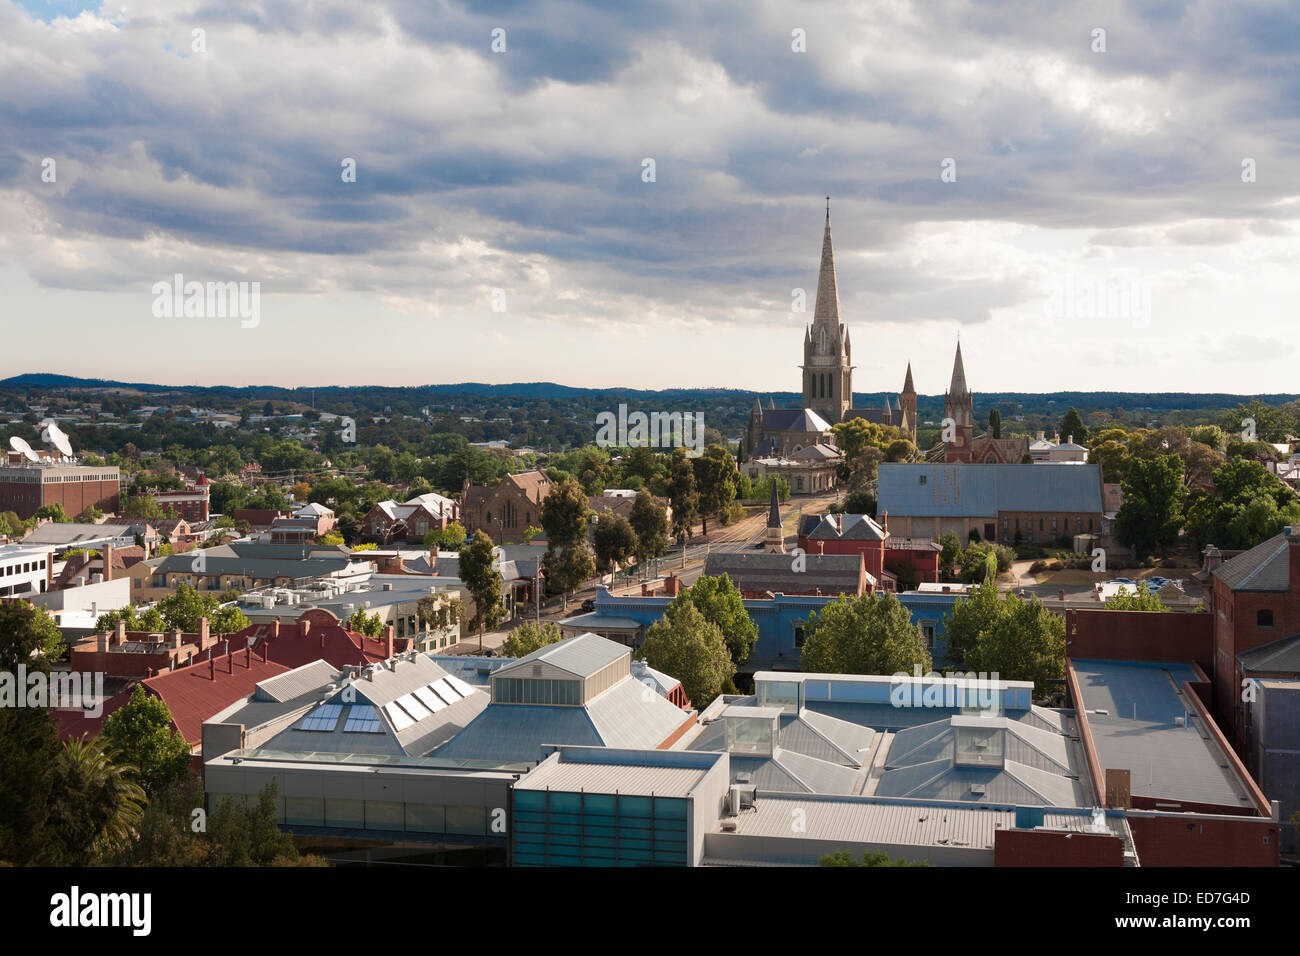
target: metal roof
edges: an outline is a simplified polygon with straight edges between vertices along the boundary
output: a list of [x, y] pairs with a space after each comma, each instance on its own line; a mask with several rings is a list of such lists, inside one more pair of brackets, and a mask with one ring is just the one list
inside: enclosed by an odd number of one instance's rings
[[[1254, 809], [1253, 805], [1228, 760], [1181, 694], [1182, 683], [1198, 679], [1190, 664], [1122, 661], [1072, 660], [1073, 666], [1101, 769], [1127, 769], [1131, 772], [1130, 789], [1134, 796]], [[1183, 727], [1174, 721], [1185, 718]]]
[[630, 651], [626, 646], [608, 640], [596, 634], [588, 632], [541, 648], [517, 660], [498, 671], [499, 675], [505, 675], [534, 662], [543, 662], [581, 678], [591, 676], [622, 657], [630, 657]]
[[1245, 673], [1300, 674], [1300, 635], [1293, 635], [1238, 654], [1237, 657]]
[[1213, 570], [1212, 574], [1234, 591], [1253, 591], [1284, 592], [1290, 589], [1289, 537], [1285, 532], [1271, 538], [1223, 563]]
[[562, 747], [514, 784], [515, 790], [551, 790], [610, 794], [676, 797], [689, 797], [711, 769], [724, 759], [721, 755], [668, 751], [654, 751], [632, 754], [619, 750], [591, 749], [580, 747]]
[[878, 508], [895, 516], [946, 517], [994, 517], [1001, 511], [1103, 512], [1101, 472], [1098, 465], [1081, 465], [1069, 468], [1047, 468], [1016, 464], [913, 463], [883, 463], [878, 467]]

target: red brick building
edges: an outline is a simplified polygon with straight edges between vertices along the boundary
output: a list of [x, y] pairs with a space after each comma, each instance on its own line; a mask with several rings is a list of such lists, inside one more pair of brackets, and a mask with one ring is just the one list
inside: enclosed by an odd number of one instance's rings
[[833, 514], [804, 516], [799, 527], [798, 547], [808, 554], [859, 554], [863, 556], [866, 573], [872, 576], [887, 590], [898, 590], [898, 576], [895, 572], [901, 565], [912, 568], [919, 582], [938, 582], [941, 547], [930, 538], [903, 538], [889, 534], [887, 514], [882, 513], [880, 524], [867, 515]]
[[523, 543], [528, 526], [540, 527], [540, 505], [552, 488], [552, 483], [541, 471], [530, 471], [507, 476], [495, 486], [471, 486], [466, 482], [462, 495], [460, 510], [462, 523], [470, 533], [482, 529], [497, 543]]
[[120, 472], [117, 466], [92, 466], [70, 465], [53, 460], [0, 467], [0, 512], [13, 510], [21, 519], [31, 518], [42, 507], [59, 504], [68, 515], [75, 517], [87, 508], [92, 506], [106, 513], [119, 512]]
[[152, 496], [164, 512], [171, 511], [177, 517], [192, 522], [209, 520], [210, 488], [208, 479], [201, 475], [196, 482], [188, 485], [182, 490], [155, 492]]

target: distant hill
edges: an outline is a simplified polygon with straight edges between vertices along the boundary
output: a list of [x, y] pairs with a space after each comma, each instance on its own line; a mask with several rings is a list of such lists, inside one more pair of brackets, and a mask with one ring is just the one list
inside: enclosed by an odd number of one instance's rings
[[[275, 398], [307, 402], [310, 396], [348, 395], [400, 396], [415, 400], [453, 395], [540, 400], [588, 400], [609, 395], [623, 400], [663, 398], [683, 399], [693, 396], [716, 400], [727, 400], [751, 405], [756, 394], [765, 408], [771, 399], [779, 407], [791, 407], [799, 401], [799, 394], [791, 391], [764, 391], [760, 393], [739, 389], [715, 388], [676, 388], [653, 390], [612, 387], [598, 388], [567, 386], [552, 382], [537, 382], [494, 384], [471, 382], [409, 386], [325, 386], [290, 388], [271, 385], [249, 386], [214, 386], [168, 385], [85, 378], [49, 373], [25, 373], [0, 380], [0, 390], [27, 390], [128, 389], [151, 393], [239, 395], [258, 399]], [[1048, 393], [1006, 392], [976, 392], [977, 405], [982, 408], [1019, 406], [1025, 414], [1063, 413], [1071, 405], [1082, 412], [1116, 409], [1163, 411], [1231, 408], [1257, 399], [1271, 406], [1300, 399], [1300, 394], [1284, 393], [1253, 395], [1226, 393], [1163, 393], [1065, 391]], [[880, 407], [887, 396], [892, 404], [899, 400], [896, 392], [854, 393], [854, 407]], [[943, 395], [921, 395], [917, 398], [923, 414], [942, 405]]]

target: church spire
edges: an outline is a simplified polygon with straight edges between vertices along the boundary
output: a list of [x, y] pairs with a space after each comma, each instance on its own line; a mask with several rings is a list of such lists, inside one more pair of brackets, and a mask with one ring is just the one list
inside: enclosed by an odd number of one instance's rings
[[913, 383], [912, 369], [909, 360], [907, 367], [906, 375], [902, 393], [903, 395], [911, 394], [915, 394], [915, 389]]
[[954, 398], [965, 396], [968, 392], [960, 344], [958, 340], [949, 394]]
[[829, 197], [827, 197], [827, 208], [813, 324], [828, 322], [833, 328], [839, 325], [840, 317], [838, 291], [833, 255], [833, 245], [829, 215]]

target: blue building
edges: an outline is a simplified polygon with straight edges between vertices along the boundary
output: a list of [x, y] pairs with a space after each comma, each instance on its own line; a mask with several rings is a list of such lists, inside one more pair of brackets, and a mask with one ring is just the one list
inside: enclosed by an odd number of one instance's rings
[[[758, 630], [758, 639], [748, 659], [740, 668], [740, 673], [748, 675], [765, 670], [799, 671], [804, 631], [811, 615], [819, 614], [822, 608], [839, 598], [827, 596], [791, 596], [779, 594], [770, 599], [748, 599], [742, 602]], [[638, 646], [650, 625], [662, 618], [673, 597], [612, 596], [606, 588], [600, 587], [594, 600], [595, 611], [562, 622], [561, 627], [566, 634], [596, 633], [629, 646]], [[947, 664], [946, 620], [960, 594], [937, 592], [904, 592], [896, 596], [926, 636], [935, 667]]]

